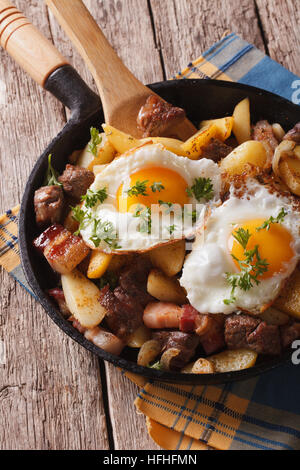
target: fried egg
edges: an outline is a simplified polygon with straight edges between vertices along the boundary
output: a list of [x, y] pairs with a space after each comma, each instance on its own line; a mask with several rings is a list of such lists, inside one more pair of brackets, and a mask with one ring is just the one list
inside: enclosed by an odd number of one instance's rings
[[[196, 231], [203, 222], [204, 208], [213, 206], [219, 203], [221, 183], [220, 171], [217, 164], [210, 160], [205, 159], [194, 161], [184, 157], [178, 156], [167, 150], [160, 144], [149, 144], [141, 147], [121, 156], [108, 165], [96, 178], [90, 189], [90, 193], [94, 193], [105, 188], [107, 196], [104, 202], [98, 202], [94, 207], [87, 207], [86, 202], [81, 209], [86, 211], [85, 220], [81, 227], [80, 233], [85, 242], [93, 249], [97, 248], [107, 253], [111, 252], [146, 251], [164, 243], [183, 238]], [[198, 178], [207, 180], [211, 186], [209, 200], [204, 197], [197, 200], [194, 193], [191, 189]]]
[[[202, 313], [220, 313], [229, 314], [240, 309], [253, 313], [260, 313], [270, 305], [278, 295], [286, 280], [296, 268], [300, 253], [300, 213], [298, 208], [292, 204], [290, 198], [267, 186], [259, 184], [256, 180], [249, 178], [241, 192], [231, 186], [229, 198], [220, 206], [213, 210], [203, 234], [198, 233], [191, 252], [186, 258], [180, 282], [187, 292], [187, 296], [192, 306]], [[251, 286], [243, 268], [248, 267], [248, 274], [252, 275]], [[241, 277], [245, 282], [233, 287]]]

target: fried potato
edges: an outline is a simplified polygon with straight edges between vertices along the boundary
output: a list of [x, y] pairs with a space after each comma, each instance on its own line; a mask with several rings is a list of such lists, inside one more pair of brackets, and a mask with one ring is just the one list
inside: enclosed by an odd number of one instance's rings
[[73, 211], [71, 210], [67, 215], [63, 223], [63, 226], [72, 233], [76, 232], [77, 231], [79, 227], [79, 223], [73, 218]]
[[215, 372], [214, 364], [207, 359], [203, 358], [199, 358], [199, 359], [192, 363], [184, 367], [181, 371], [183, 373], [205, 374], [209, 374]]
[[124, 254], [125, 255], [113, 255], [110, 262], [109, 267], [109, 271], [110, 271], [114, 273], [118, 273], [125, 265], [130, 263], [133, 258], [133, 255], [129, 254], [128, 255]]
[[224, 142], [224, 141], [230, 137], [232, 130], [234, 121], [233, 117], [224, 117], [224, 118], [209, 120], [205, 120], [200, 123], [200, 129], [204, 127], [208, 126], [212, 124], [216, 125], [218, 130], [218, 139]]
[[90, 279], [98, 279], [104, 274], [108, 267], [112, 258], [112, 254], [108, 254], [95, 250], [93, 250], [91, 254], [90, 260], [87, 272], [87, 277]]
[[141, 141], [107, 124], [103, 124], [102, 126], [106, 136], [109, 142], [113, 147], [117, 153], [122, 154], [140, 145], [141, 145]]
[[220, 167], [222, 172], [231, 175], [235, 175], [242, 174], [245, 169], [245, 164], [250, 164], [256, 167], [264, 168], [267, 159], [265, 147], [261, 142], [257, 141], [250, 140], [245, 142], [237, 147], [228, 155], [220, 162]]
[[275, 301], [273, 305], [274, 307], [291, 316], [296, 318], [296, 319], [300, 320], [300, 273], [299, 269], [296, 269], [286, 284], [279, 297]]
[[141, 143], [151, 142], [156, 143], [158, 143], [162, 145], [168, 150], [174, 153], [179, 156], [187, 156], [182, 147], [183, 142], [177, 139], [164, 137], [148, 137], [150, 138], [141, 139]]
[[140, 326], [136, 331], [134, 331], [128, 340], [127, 345], [128, 346], [132, 348], [141, 348], [143, 344], [151, 339], [151, 331], [144, 325]]
[[285, 324], [289, 322], [289, 316], [277, 309], [272, 307], [270, 307], [262, 313], [259, 317], [260, 318], [268, 324], [272, 325], [276, 325], [280, 326]]
[[233, 117], [234, 121], [232, 130], [239, 144], [241, 144], [251, 139], [251, 133], [250, 110], [250, 103], [249, 98], [246, 98], [237, 104], [235, 108], [233, 113]]
[[81, 167], [83, 168], [87, 168], [94, 159], [95, 158], [93, 154], [89, 151], [89, 142], [79, 156], [77, 161], [76, 164], [76, 165]]
[[98, 325], [103, 319], [106, 314], [106, 309], [99, 303], [100, 291], [96, 285], [77, 270], [75, 270], [68, 274], [64, 274], [61, 276], [63, 292], [64, 292], [66, 303], [71, 313], [79, 322], [83, 327], [92, 328]]
[[180, 240], [180, 241], [167, 245], [162, 246], [151, 250], [149, 254], [152, 265], [164, 272], [167, 276], [171, 277], [178, 273], [182, 268], [185, 256], [185, 240]]
[[300, 160], [295, 156], [292, 157], [288, 156], [279, 163], [279, 169], [280, 177], [290, 190], [290, 191], [300, 197]]
[[219, 132], [218, 128], [215, 124], [211, 124], [206, 127], [201, 129], [188, 140], [182, 144], [182, 148], [188, 158], [195, 160], [200, 158], [202, 154], [203, 150], [208, 144], [212, 138], [219, 138]]
[[187, 302], [186, 295], [184, 289], [180, 286], [179, 282], [176, 278], [172, 277], [173, 278], [168, 277], [158, 269], [152, 269], [149, 274], [147, 284], [147, 289], [148, 293], [157, 299], [164, 302], [169, 302], [181, 305]]
[[258, 355], [255, 351], [250, 350], [246, 349], [238, 349], [236, 350], [226, 350], [222, 352], [207, 358], [213, 365], [216, 372], [220, 373], [225, 372], [236, 371], [246, 369], [254, 366]]
[[149, 340], [143, 344], [138, 354], [137, 361], [137, 365], [147, 366], [156, 359], [156, 357], [160, 354], [161, 350], [161, 346], [159, 342], [155, 340]]

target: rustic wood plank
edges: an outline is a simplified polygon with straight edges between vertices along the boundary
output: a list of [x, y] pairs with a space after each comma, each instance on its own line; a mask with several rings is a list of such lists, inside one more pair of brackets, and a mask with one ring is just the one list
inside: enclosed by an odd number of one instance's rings
[[[0, 340], [4, 341], [6, 349], [6, 365], [0, 365], [0, 449], [108, 449], [108, 443], [105, 414], [101, 396], [101, 383], [97, 366], [97, 359], [80, 347], [60, 331], [54, 323], [50, 321], [41, 307], [18, 285], [2, 270], [0, 276]], [[37, 87], [15, 64], [1, 49], [0, 79], [7, 84], [6, 100], [0, 107], [0, 140], [1, 144], [0, 169], [2, 177], [0, 181], [0, 210], [4, 211], [20, 201], [25, 183], [36, 158], [61, 128], [65, 121], [63, 107], [53, 98]], [[42, 2], [19, 0], [15, 4], [50, 38], [50, 33], [46, 9]]]
[[300, 7], [299, 3], [292, 0], [287, 0], [283, 1], [277, 0], [268, 0], [267, 2], [263, 0], [256, 0], [259, 15], [262, 25], [267, 47], [271, 57], [296, 74], [300, 75], [300, 63], [299, 59], [300, 41]]
[[[159, 52], [155, 44], [148, 7], [146, 0], [135, 0], [113, 1], [109, 0], [99, 1], [86, 0], [85, 3], [104, 33], [128, 68], [144, 83], [149, 83], [162, 80], [163, 76], [160, 60]], [[147, 434], [144, 416], [136, 415], [133, 403], [137, 394], [137, 387], [124, 377], [113, 366], [106, 364], [109, 409], [115, 446], [116, 449], [159, 449]], [[62, 52], [91, 87], [95, 90], [95, 86], [92, 78], [84, 63], [56, 21], [51, 12], [49, 12], [52, 36], [56, 46]]]
[[165, 66], [167, 78], [171, 77], [177, 72], [183, 69], [191, 60], [195, 59], [205, 50], [222, 37], [226, 31], [233, 31], [238, 33], [246, 40], [254, 44], [264, 52], [264, 46], [256, 15], [254, 0], [215, 0], [200, 0], [196, 1], [182, 0], [168, 0], [167, 7], [162, 9], [162, 2], [158, 0], [150, 0], [156, 32], [156, 38], [158, 46], [161, 50]]

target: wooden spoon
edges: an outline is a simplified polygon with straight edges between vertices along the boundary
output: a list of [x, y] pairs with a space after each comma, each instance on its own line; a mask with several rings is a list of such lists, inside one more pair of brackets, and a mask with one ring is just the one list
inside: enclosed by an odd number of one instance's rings
[[[142, 137], [142, 133], [137, 127], [137, 116], [140, 109], [150, 95], [155, 93], [144, 85], [128, 70], [112, 48], [95, 21], [81, 0], [46, 0], [46, 2], [65, 31], [76, 47], [88, 66], [96, 82], [102, 102], [106, 123], [111, 125], [138, 138]], [[186, 118], [182, 123], [170, 132], [182, 140], [185, 140], [195, 133], [198, 129]]]

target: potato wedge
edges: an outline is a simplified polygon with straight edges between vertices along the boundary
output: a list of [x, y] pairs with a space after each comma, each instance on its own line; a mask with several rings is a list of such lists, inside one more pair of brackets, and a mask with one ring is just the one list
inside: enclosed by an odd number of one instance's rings
[[241, 144], [251, 139], [251, 131], [250, 108], [250, 103], [249, 98], [245, 98], [245, 99], [238, 103], [235, 108], [233, 113], [233, 117], [234, 121], [232, 130], [239, 144]]
[[300, 272], [297, 268], [289, 279], [281, 293], [281, 294], [275, 301], [273, 305], [274, 307], [291, 316], [296, 318], [296, 319], [300, 320]]
[[79, 227], [79, 223], [73, 218], [73, 212], [71, 209], [67, 215], [63, 223], [63, 226], [72, 233], [76, 232], [77, 231]]
[[182, 144], [182, 148], [188, 158], [195, 160], [200, 158], [204, 148], [210, 141], [213, 138], [219, 138], [219, 132], [218, 128], [215, 124], [211, 124], [206, 127], [201, 129], [194, 135], [192, 137]]
[[161, 346], [159, 342], [155, 340], [149, 340], [143, 344], [138, 354], [137, 361], [137, 365], [147, 366], [156, 359], [156, 357], [160, 354], [161, 350]]
[[289, 322], [289, 316], [286, 314], [275, 308], [271, 307], [270, 307], [262, 313], [259, 317], [260, 318], [268, 324], [272, 325], [276, 325], [280, 326], [285, 324]]
[[98, 148], [98, 152], [96, 157], [90, 163], [87, 168], [91, 171], [93, 171], [94, 166], [99, 165], [104, 165], [108, 164], [112, 162], [116, 155], [116, 150], [108, 140], [105, 134], [103, 140], [105, 140], [101, 147]]
[[184, 289], [180, 286], [179, 282], [176, 278], [172, 278], [168, 277], [158, 269], [152, 269], [149, 274], [147, 284], [147, 289], [148, 293], [157, 299], [164, 302], [169, 302], [181, 305], [187, 302], [186, 295]]
[[204, 127], [208, 126], [212, 124], [216, 125], [218, 130], [218, 139], [224, 142], [224, 141], [230, 137], [232, 130], [234, 121], [233, 117], [226, 117], [217, 119], [209, 120], [205, 120], [200, 123], [200, 129]]
[[102, 126], [106, 136], [109, 142], [113, 147], [116, 151], [118, 153], [122, 154], [140, 145], [141, 145], [141, 141], [107, 124], [103, 124]]
[[257, 141], [250, 140], [245, 142], [237, 147], [228, 155], [220, 162], [220, 168], [223, 173], [227, 173], [230, 175], [237, 175], [242, 174], [245, 169], [245, 164], [252, 164], [252, 165], [263, 169], [267, 159], [265, 147], [261, 142]]
[[87, 272], [87, 277], [90, 279], [97, 279], [101, 277], [105, 272], [107, 269], [109, 265], [113, 255], [112, 254], [108, 254], [95, 250], [93, 250], [91, 254], [90, 260]]
[[91, 163], [94, 159], [95, 158], [93, 154], [89, 151], [89, 142], [81, 153], [76, 163], [76, 165], [81, 167], [84, 168], [88, 168]]
[[83, 327], [92, 328], [98, 325], [102, 320], [106, 314], [105, 308], [101, 306], [100, 301], [99, 303], [100, 292], [96, 285], [77, 270], [61, 276], [63, 292], [64, 292], [66, 303], [71, 313], [80, 323]]
[[168, 150], [174, 153], [179, 156], [187, 156], [182, 147], [183, 142], [177, 139], [162, 137], [151, 137], [149, 138], [141, 139], [141, 143], [151, 142], [155, 143], [159, 143], [165, 147]]
[[164, 272], [167, 276], [171, 277], [177, 274], [182, 268], [185, 256], [185, 240], [181, 240], [174, 243], [156, 248], [150, 251], [149, 255], [152, 265]]
[[246, 369], [254, 366], [258, 355], [255, 351], [250, 350], [246, 349], [238, 349], [236, 350], [226, 350], [222, 352], [207, 358], [213, 365], [216, 372], [220, 373], [225, 372], [236, 371]]
[[132, 348], [141, 348], [143, 344], [151, 339], [151, 330], [150, 330], [144, 325], [140, 326], [136, 331], [134, 331], [128, 340], [127, 345], [128, 346]]
[[207, 359], [203, 358], [199, 358], [199, 359], [192, 363], [184, 367], [181, 371], [183, 373], [205, 374], [209, 374], [215, 372], [214, 364]]
[[279, 169], [280, 177], [285, 184], [287, 185], [291, 192], [300, 197], [300, 160], [296, 157], [292, 157], [288, 156], [282, 160], [279, 164]]

